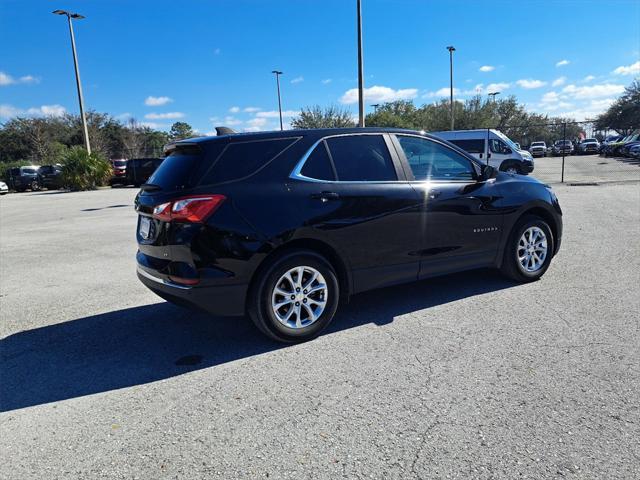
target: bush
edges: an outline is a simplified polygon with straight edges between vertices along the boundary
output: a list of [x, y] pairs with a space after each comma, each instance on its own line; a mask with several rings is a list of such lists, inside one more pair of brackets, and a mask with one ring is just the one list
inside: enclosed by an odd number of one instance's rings
[[112, 170], [110, 162], [105, 159], [101, 154], [94, 152], [90, 154], [81, 146], [75, 146], [66, 151], [63, 159], [62, 178], [62, 183], [67, 188], [74, 191], [85, 190], [92, 190], [99, 186], [104, 185], [108, 182], [112, 175]]

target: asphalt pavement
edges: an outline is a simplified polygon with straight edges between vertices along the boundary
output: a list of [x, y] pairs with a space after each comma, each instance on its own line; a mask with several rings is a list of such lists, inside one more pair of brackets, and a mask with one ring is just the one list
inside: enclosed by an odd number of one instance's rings
[[135, 189], [123, 188], [77, 193], [40, 192], [8, 195], [0, 199], [0, 479], [110, 478], [124, 479], [271, 478], [425, 478], [519, 478], [640, 479], [640, 182], [597, 186], [555, 186], [566, 217], [562, 250], [540, 282], [518, 286], [489, 270], [471, 272], [360, 294], [340, 310], [329, 331], [315, 341], [287, 347], [264, 339], [246, 319], [212, 317], [171, 306], [144, 288], [135, 277]]

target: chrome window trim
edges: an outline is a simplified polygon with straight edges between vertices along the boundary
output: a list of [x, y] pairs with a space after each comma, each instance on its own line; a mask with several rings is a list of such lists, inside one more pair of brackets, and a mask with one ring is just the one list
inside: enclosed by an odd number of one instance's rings
[[[305, 163], [318, 145], [324, 141], [331, 138], [353, 136], [377, 135], [383, 138], [387, 132], [364, 132], [360, 133], [350, 133], [330, 135], [321, 138], [314, 143], [301, 158], [288, 177], [292, 179], [313, 183], [338, 184], [357, 184], [361, 183], [372, 184], [408, 183], [408, 179], [402, 179], [381, 181], [359, 180], [361, 181], [329, 180], [323, 180], [317, 179], [303, 175], [301, 173]], [[393, 163], [394, 170], [396, 170], [395, 162], [391, 150], [389, 154]], [[389, 146], [387, 144], [387, 149], [389, 150]], [[388, 143], [385, 141], [385, 145]]]

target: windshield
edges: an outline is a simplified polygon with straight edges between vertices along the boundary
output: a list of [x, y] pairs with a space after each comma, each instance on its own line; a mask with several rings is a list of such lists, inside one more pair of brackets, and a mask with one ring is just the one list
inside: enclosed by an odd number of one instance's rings
[[119, 168], [127, 167], [126, 166], [126, 161], [124, 160], [114, 160], [113, 162], [113, 166]]
[[585, 143], [597, 143], [597, 139], [593, 138], [588, 138], [583, 141]]
[[530, 145], [533, 147], [539, 146], [543, 146], [545, 145], [544, 142], [534, 142]]
[[500, 131], [495, 131], [495, 132], [501, 139], [507, 143], [509, 147], [517, 151], [521, 149], [516, 145], [516, 144]]

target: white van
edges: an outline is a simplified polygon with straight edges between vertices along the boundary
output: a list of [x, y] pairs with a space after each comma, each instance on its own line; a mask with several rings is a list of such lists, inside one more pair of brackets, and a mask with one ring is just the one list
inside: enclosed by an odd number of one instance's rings
[[518, 148], [516, 144], [500, 131], [491, 129], [478, 129], [476, 130], [461, 130], [434, 132], [429, 132], [433, 135], [448, 141], [458, 146], [482, 162], [490, 165], [502, 171], [519, 174], [531, 173], [534, 169], [534, 160], [530, 153]]

